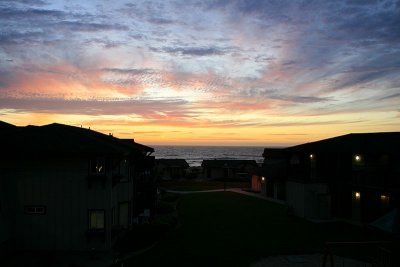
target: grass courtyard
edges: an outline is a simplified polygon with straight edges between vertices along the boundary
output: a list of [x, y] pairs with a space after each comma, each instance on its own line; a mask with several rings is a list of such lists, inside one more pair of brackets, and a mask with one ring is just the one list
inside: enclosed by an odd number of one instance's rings
[[247, 266], [263, 257], [272, 255], [323, 252], [325, 241], [358, 241], [375, 239], [379, 237], [366, 235], [361, 228], [345, 224], [332, 223], [328, 224], [316, 224], [297, 218], [288, 216], [284, 207], [265, 200], [230, 192], [215, 192], [211, 193], [191, 194], [180, 196], [178, 208], [180, 223], [179, 227], [171, 232], [156, 244], [153, 248], [126, 261], [124, 266]]
[[251, 182], [230, 181], [226, 182], [222, 181], [218, 181], [212, 180], [214, 181], [196, 180], [172, 180], [170, 181], [163, 181], [159, 182], [159, 187], [164, 189], [182, 191], [194, 191], [209, 190], [229, 188], [251, 188]]

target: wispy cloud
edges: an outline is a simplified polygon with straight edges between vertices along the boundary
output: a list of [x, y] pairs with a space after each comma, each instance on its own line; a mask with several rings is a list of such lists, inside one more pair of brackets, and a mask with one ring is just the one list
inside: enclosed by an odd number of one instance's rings
[[167, 47], [157, 48], [151, 47], [152, 51], [168, 53], [181, 55], [186, 56], [205, 56], [220, 55], [225, 54], [225, 53], [224, 49], [219, 48], [215, 47]]
[[[113, 2], [63, 1], [2, 0], [0, 4], [0, 109], [4, 117], [13, 119], [24, 114], [51, 114], [93, 116], [121, 116], [135, 114], [141, 118], [120, 127], [144, 127], [157, 124], [161, 127], [190, 127], [231, 129], [256, 129], [251, 135], [260, 137], [257, 132], [286, 127], [303, 127], [320, 133], [325, 125], [338, 125], [338, 129], [355, 130], [376, 128], [390, 130], [399, 122], [398, 115], [400, 80], [400, 2], [395, 0], [379, 1], [253, 1], [231, 0], [199, 1], [118, 0]], [[110, 120], [97, 123], [112, 124]]]
[[286, 95], [279, 92], [279, 90], [273, 89], [259, 89], [251, 88], [253, 89], [239, 91], [239, 94], [245, 97], [270, 99], [279, 100], [298, 103], [310, 103], [323, 102], [332, 101], [332, 99], [325, 97], [308, 96], [290, 95]]
[[189, 112], [187, 101], [183, 100], [129, 100], [103, 100], [72, 100], [44, 98], [0, 98], [0, 109], [13, 109], [17, 112], [51, 113], [66, 114], [108, 115], [123, 115], [136, 114], [144, 116], [157, 115], [159, 111], [167, 115], [171, 113], [175, 115], [186, 116], [184, 112]]
[[61, 22], [56, 24], [56, 27], [63, 30], [78, 31], [86, 32], [107, 31], [125, 31], [129, 29], [127, 26], [118, 24], [100, 23], [93, 23], [74, 21], [63, 21]]

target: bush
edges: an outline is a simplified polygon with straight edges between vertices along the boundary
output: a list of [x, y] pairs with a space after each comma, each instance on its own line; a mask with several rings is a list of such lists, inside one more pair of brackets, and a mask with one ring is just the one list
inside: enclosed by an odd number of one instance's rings
[[196, 179], [198, 177], [197, 173], [191, 172], [192, 173], [188, 173], [185, 178], [188, 179]]
[[153, 224], [137, 225], [133, 226], [132, 230], [131, 230], [117, 240], [114, 246], [114, 248], [120, 252], [137, 251], [148, 247], [153, 244], [157, 241], [164, 236], [169, 229], [168, 225], [164, 224], [156, 223], [158, 224]]
[[153, 224], [158, 225], [164, 225], [164, 227], [166, 227], [170, 229], [176, 226], [178, 222], [178, 218], [177, 218], [176, 214], [167, 214], [169, 215], [160, 216], [156, 218], [153, 222]]
[[156, 214], [165, 214], [172, 213], [175, 209], [174, 205], [168, 202], [162, 201], [157, 205], [156, 210]]
[[162, 201], [169, 202], [174, 202], [178, 200], [179, 196], [176, 194], [169, 193], [165, 193], [162, 197]]

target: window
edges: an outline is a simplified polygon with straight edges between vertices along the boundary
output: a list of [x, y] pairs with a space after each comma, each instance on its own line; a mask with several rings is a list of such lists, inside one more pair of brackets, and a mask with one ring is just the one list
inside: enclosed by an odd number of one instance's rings
[[293, 165], [298, 165], [300, 164], [300, 160], [298, 156], [295, 154], [291, 156], [290, 160], [290, 164]]
[[95, 158], [97, 159], [92, 159], [90, 162], [90, 173], [93, 174], [104, 174], [105, 172], [105, 159], [103, 158]]
[[46, 214], [46, 206], [34, 206], [28, 205], [24, 207], [24, 210], [25, 214], [33, 214], [42, 215]]
[[380, 194], [381, 204], [381, 208], [382, 214], [383, 214], [387, 213], [390, 209], [390, 197], [388, 195], [382, 194], [381, 196]]
[[118, 211], [119, 213], [118, 221], [120, 226], [124, 226], [122, 227], [127, 228], [129, 224], [129, 206], [128, 202], [123, 202], [119, 203]]
[[103, 210], [89, 210], [89, 229], [96, 230], [101, 230], [105, 228], [105, 217], [104, 215], [105, 211]]

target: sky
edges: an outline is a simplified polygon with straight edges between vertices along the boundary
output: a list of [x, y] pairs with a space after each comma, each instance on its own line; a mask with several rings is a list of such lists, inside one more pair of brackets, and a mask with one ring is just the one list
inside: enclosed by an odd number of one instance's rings
[[31, 125], [43, 125], [55, 122], [84, 127], [123, 138], [132, 138], [144, 144], [285, 146], [303, 143], [349, 133], [400, 131], [400, 1], [341, 0], [308, 1], [286, 0], [144, 1], [92, 1], [0, 0], [0, 120], [20, 126]]

